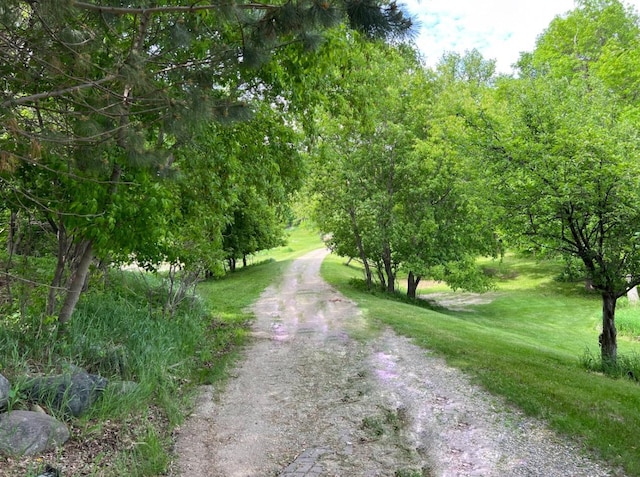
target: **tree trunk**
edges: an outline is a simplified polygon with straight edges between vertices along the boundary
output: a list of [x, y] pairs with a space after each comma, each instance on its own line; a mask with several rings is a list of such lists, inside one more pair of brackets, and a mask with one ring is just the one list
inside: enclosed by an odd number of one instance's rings
[[602, 295], [603, 304], [602, 323], [602, 333], [600, 337], [601, 355], [603, 364], [615, 364], [617, 359], [617, 334], [615, 326], [615, 311], [617, 298], [614, 294], [604, 293]]
[[14, 211], [10, 211], [10, 219], [8, 232], [7, 243], [7, 253], [11, 258], [17, 251], [17, 242], [16, 242], [18, 234], [17, 233], [17, 213]]
[[243, 268], [246, 268], [247, 266], [247, 255], [245, 254], [244, 253], [242, 258]]
[[93, 245], [91, 241], [86, 241], [83, 243], [84, 249], [81, 258], [76, 269], [71, 278], [70, 286], [66, 295], [65, 299], [58, 316], [58, 322], [62, 333], [66, 324], [70, 319], [81, 294], [93, 257]]
[[231, 272], [235, 272], [236, 270], [236, 259], [234, 258], [228, 258], [229, 271]]
[[66, 230], [61, 221], [57, 228], [58, 230], [57, 236], [58, 242], [57, 262], [53, 278], [49, 289], [46, 306], [46, 314], [50, 316], [54, 314], [56, 308], [58, 292], [62, 284], [62, 280], [67, 260], [68, 244]]
[[387, 277], [387, 281], [386, 288], [387, 292], [392, 293], [395, 291], [395, 275], [392, 264], [391, 251], [389, 244], [388, 243], [383, 246], [383, 261], [384, 265], [385, 273]]
[[371, 288], [373, 283], [371, 270], [365, 253], [364, 248], [357, 224], [354, 208], [349, 208], [349, 214], [351, 219], [354, 236], [359, 255], [362, 262], [365, 270], [366, 282], [368, 288]]
[[421, 276], [415, 276], [411, 270], [408, 275], [407, 284], [407, 297], [416, 299], [416, 293], [418, 285], [421, 279]]
[[383, 264], [378, 261], [375, 265], [376, 273], [382, 289], [386, 289], [387, 288], [386, 277], [384, 273], [384, 268]]

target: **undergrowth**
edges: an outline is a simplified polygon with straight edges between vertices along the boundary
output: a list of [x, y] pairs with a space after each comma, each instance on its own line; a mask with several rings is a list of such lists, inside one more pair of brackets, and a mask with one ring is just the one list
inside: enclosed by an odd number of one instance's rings
[[[0, 371], [11, 383], [8, 409], [25, 409], [31, 406], [23, 389], [28, 376], [55, 374], [76, 366], [109, 379], [110, 383], [100, 399], [80, 418], [65, 418], [72, 430], [74, 443], [45, 457], [21, 458], [15, 475], [34, 477], [42, 473], [50, 463], [55, 467], [66, 454], [77, 453], [83, 470], [66, 470], [64, 475], [87, 475], [140, 477], [164, 475], [170, 470], [172, 430], [181, 423], [189, 411], [197, 385], [217, 383], [224, 379], [242, 344], [247, 340], [251, 314], [247, 308], [282, 271], [288, 260], [322, 245], [316, 233], [308, 229], [300, 228], [291, 232], [290, 245], [259, 254], [254, 264], [219, 279], [206, 281], [197, 288], [197, 294], [181, 301], [172, 314], [166, 314], [167, 280], [160, 276], [115, 270], [95, 273], [63, 335], [59, 338], [55, 317], [42, 314], [53, 267], [50, 257], [35, 257], [13, 264], [27, 267], [19, 275], [30, 277], [30, 281], [9, 283], [0, 279]], [[0, 455], [0, 475], [9, 468], [9, 459]]]
[[[80, 418], [64, 418], [70, 426], [87, 439], [104, 439], [104, 459], [96, 459], [91, 468], [102, 475], [152, 476], [167, 472], [171, 429], [182, 422], [189, 407], [188, 400], [195, 385], [212, 382], [223, 377], [234, 351], [246, 338], [247, 320], [229, 319], [224, 315], [210, 312], [203, 300], [193, 299], [184, 302], [173, 317], [164, 316], [161, 310], [149, 300], [149, 289], [157, 290], [161, 280], [131, 272], [114, 271], [109, 279], [109, 288], [95, 287], [83, 296], [63, 335], [59, 337], [54, 319], [30, 314], [0, 315], [0, 347], [3, 356], [0, 371], [12, 384], [9, 410], [28, 409], [30, 405], [24, 388], [27, 376], [57, 374], [75, 366], [108, 379], [109, 385], [99, 400]], [[136, 441], [136, 446], [125, 445], [129, 441]], [[111, 448], [107, 434], [112, 436]]]
[[586, 369], [592, 372], [601, 373], [613, 378], [627, 378], [633, 381], [640, 382], [640, 354], [636, 353], [629, 353], [618, 355], [616, 361], [612, 362], [607, 360], [603, 360], [600, 355], [596, 355], [587, 348], [580, 359], [582, 366]]

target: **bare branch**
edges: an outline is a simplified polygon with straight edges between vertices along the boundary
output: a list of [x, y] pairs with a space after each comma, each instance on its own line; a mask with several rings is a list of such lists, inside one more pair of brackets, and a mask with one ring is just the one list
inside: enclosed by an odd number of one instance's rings
[[[68, 172], [57, 170], [47, 166], [36, 160], [20, 155], [13, 155], [15, 157], [24, 162], [32, 166], [45, 170], [54, 174], [63, 176], [68, 177], [75, 180], [82, 181], [90, 183], [108, 185], [112, 184], [112, 182], [107, 180], [100, 180], [81, 176]], [[119, 184], [135, 186], [139, 185], [138, 183], [129, 181], [120, 181]]]
[[1, 272], [2, 276], [7, 278], [36, 286], [41, 286], [58, 290], [64, 291], [69, 290], [65, 287], [53, 286], [46, 283], [38, 282], [17, 276], [9, 273], [5, 271]]
[[21, 197], [37, 205], [41, 210], [62, 216], [69, 216], [83, 218], [94, 218], [103, 216], [105, 213], [93, 214], [86, 214], [68, 213], [59, 211], [47, 206], [38, 199], [28, 194], [22, 189], [15, 186], [4, 179], [0, 178], [0, 183], [4, 183], [8, 189], [14, 192], [17, 201], [19, 202], [23, 209], [28, 209], [27, 205], [22, 202]]

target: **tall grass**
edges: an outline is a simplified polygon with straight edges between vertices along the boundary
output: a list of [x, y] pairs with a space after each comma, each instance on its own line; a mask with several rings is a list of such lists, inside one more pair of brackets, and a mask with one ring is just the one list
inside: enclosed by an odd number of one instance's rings
[[[87, 465], [96, 476], [153, 476], [165, 473], [170, 460], [171, 430], [185, 419], [196, 385], [216, 383], [225, 378], [228, 369], [248, 337], [247, 329], [253, 317], [247, 308], [278, 275], [292, 258], [323, 245], [316, 234], [306, 229], [293, 230], [288, 245], [262, 254], [249, 266], [224, 278], [200, 283], [196, 298], [184, 302], [173, 317], [164, 316], [161, 307], [154, 299], [162, 282], [160, 278], [135, 272], [112, 271], [105, 281], [93, 283], [91, 290], [83, 296], [62, 338], [58, 339], [55, 320], [26, 310], [0, 314], [0, 372], [13, 382], [11, 407], [17, 409], [27, 407], [26, 394], [20, 392], [25, 375], [58, 373], [72, 365], [107, 378], [112, 382], [99, 401], [84, 416], [69, 422], [81, 439], [104, 441], [101, 452], [88, 458]], [[38, 475], [44, 463], [34, 458], [31, 475]], [[0, 469], [6, 464], [0, 456]]]
[[[559, 271], [558, 264], [507, 257], [504, 262], [496, 264], [497, 289], [492, 303], [472, 306], [468, 311], [431, 310], [366, 293], [349, 284], [352, 277], [359, 276], [360, 270], [343, 266], [343, 260], [331, 256], [323, 265], [323, 276], [333, 285], [360, 304], [371, 321], [391, 327], [401, 334], [412, 338], [417, 345], [434, 350], [446, 358], [451, 365], [458, 367], [491, 392], [501, 395], [527, 413], [545, 420], [552, 428], [583, 443], [586, 448], [598, 454], [615, 466], [623, 467], [627, 475], [640, 476], [640, 385], [628, 379], [615, 379], [587, 371], [580, 362], [586, 348], [597, 348], [601, 307], [599, 297], [587, 294], [581, 283], [557, 283], [553, 278]], [[622, 335], [619, 339], [619, 352], [624, 355], [640, 352], [640, 343]]]

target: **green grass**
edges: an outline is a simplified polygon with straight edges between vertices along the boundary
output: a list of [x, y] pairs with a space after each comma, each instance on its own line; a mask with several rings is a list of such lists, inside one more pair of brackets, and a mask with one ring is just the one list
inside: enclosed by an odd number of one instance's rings
[[620, 334], [640, 341], [640, 304], [631, 304], [625, 299], [620, 299], [617, 306], [616, 317], [616, 324], [619, 335]]
[[[628, 379], [615, 379], [588, 372], [581, 365], [580, 358], [588, 347], [596, 350], [601, 307], [599, 297], [588, 295], [580, 284], [557, 283], [552, 278], [558, 274], [558, 264], [506, 257], [505, 262], [493, 265], [499, 268], [496, 296], [492, 303], [474, 306], [473, 311], [456, 312], [443, 310], [432, 310], [370, 294], [350, 285], [351, 278], [362, 274], [357, 268], [343, 266], [344, 260], [331, 256], [323, 265], [323, 275], [329, 282], [358, 303], [372, 322], [390, 326], [399, 333], [412, 338], [415, 343], [440, 353], [452, 365], [461, 369], [491, 392], [502, 396], [529, 414], [542, 418], [559, 432], [580, 439], [588, 449], [595, 451], [614, 466], [622, 466], [629, 475], [640, 476], [640, 385]], [[640, 351], [640, 342], [621, 336], [619, 340], [619, 353], [626, 354]]]
[[[111, 382], [132, 381], [136, 383], [134, 390], [124, 394], [110, 387], [86, 415], [67, 423], [89, 442], [107, 436], [101, 454], [89, 463], [97, 475], [155, 476], [166, 473], [169, 462], [172, 429], [184, 420], [197, 384], [218, 383], [226, 377], [229, 368], [248, 339], [248, 329], [252, 316], [246, 308], [257, 299], [262, 291], [277, 278], [292, 259], [322, 245], [318, 235], [304, 228], [292, 229], [288, 245], [259, 255], [253, 262], [258, 262], [224, 278], [201, 283], [198, 288], [199, 299], [185, 301], [173, 318], [162, 314], [162, 303], [152, 300], [162, 283], [161, 278], [148, 275], [143, 278], [136, 273], [116, 271], [110, 275], [107, 288], [97, 283], [80, 301], [63, 339], [57, 339], [55, 321], [24, 309], [26, 313], [0, 313], [0, 372], [12, 382], [11, 409], [28, 408], [21, 386], [26, 373], [57, 373], [72, 364], [108, 378]], [[29, 475], [37, 475], [43, 464], [34, 458]], [[47, 295], [34, 289], [33, 296]], [[0, 455], [0, 468], [7, 465]]]

